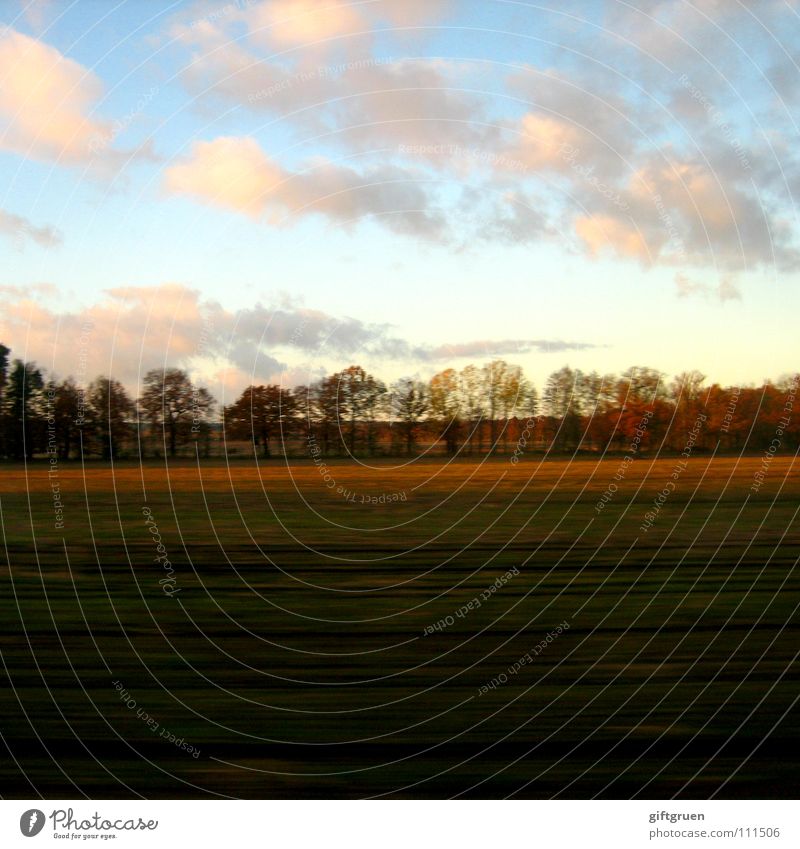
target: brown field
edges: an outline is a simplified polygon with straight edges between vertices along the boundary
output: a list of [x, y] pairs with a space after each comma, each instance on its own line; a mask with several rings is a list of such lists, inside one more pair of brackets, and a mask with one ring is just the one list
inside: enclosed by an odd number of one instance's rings
[[[800, 474], [793, 458], [775, 457], [758, 492], [750, 490], [763, 459], [695, 456], [678, 476], [650, 529], [640, 530], [644, 516], [675, 470], [676, 459], [636, 458], [598, 511], [622, 459], [562, 461], [527, 457], [516, 467], [502, 456], [488, 461], [327, 462], [329, 479], [311, 462], [182, 462], [171, 465], [60, 465], [53, 476], [45, 463], [0, 468], [3, 549], [2, 608], [2, 796], [9, 797], [232, 796], [237, 797], [496, 796], [550, 797], [797, 796], [798, 600]], [[64, 528], [58, 527], [51, 486], [58, 482]]]

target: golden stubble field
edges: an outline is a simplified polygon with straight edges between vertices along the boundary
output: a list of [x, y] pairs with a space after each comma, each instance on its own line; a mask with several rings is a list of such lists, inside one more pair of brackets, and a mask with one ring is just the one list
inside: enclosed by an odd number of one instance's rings
[[[676, 460], [639, 458], [620, 473], [620, 459], [489, 461], [390, 463], [222, 463], [116, 466], [61, 464], [54, 476], [43, 464], [0, 471], [4, 565], [2, 587], [3, 709], [13, 719], [0, 779], [4, 795], [207, 796], [624, 796], [790, 795], [797, 792], [792, 741], [797, 732], [798, 558], [800, 547], [798, 472], [790, 458], [775, 457], [758, 491], [751, 490], [762, 459], [697, 456], [676, 474]], [[62, 512], [58, 528], [54, 482]]]

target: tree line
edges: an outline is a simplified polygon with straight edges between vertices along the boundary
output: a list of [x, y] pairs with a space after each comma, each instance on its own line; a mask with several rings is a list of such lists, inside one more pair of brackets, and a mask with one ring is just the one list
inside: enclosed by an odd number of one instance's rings
[[800, 419], [793, 410], [800, 375], [796, 374], [757, 387], [706, 385], [706, 377], [695, 370], [670, 379], [652, 368], [632, 367], [620, 375], [589, 373], [564, 367], [550, 375], [540, 393], [518, 366], [500, 360], [441, 371], [426, 381], [405, 377], [388, 385], [356, 364], [306, 386], [251, 385], [230, 405], [220, 406], [206, 389], [195, 384], [186, 371], [176, 368], [153, 369], [143, 376], [139, 398], [133, 398], [120, 381], [101, 375], [83, 387], [70, 377], [59, 380], [32, 363], [10, 358], [10, 349], [0, 344], [0, 458], [19, 461], [40, 456], [63, 459], [98, 456], [105, 459], [189, 454], [205, 456], [255, 452], [262, 456], [309, 456], [310, 445], [325, 456], [409, 455], [442, 450], [451, 455], [513, 454], [517, 458], [527, 451], [577, 452], [625, 451], [635, 438], [636, 450], [682, 451], [691, 433], [693, 450], [762, 451], [773, 445], [779, 432], [779, 451], [797, 450], [800, 440]]

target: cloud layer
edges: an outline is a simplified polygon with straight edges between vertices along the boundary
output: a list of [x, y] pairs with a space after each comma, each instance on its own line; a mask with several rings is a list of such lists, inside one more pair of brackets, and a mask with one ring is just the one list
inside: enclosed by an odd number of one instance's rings
[[[561, 68], [530, 64], [494, 70], [489, 82], [481, 64], [444, 59], [387, 57], [375, 49], [374, 25], [446, 21], [451, 11], [446, 5], [384, 3], [356, 5], [318, 0], [284, 0], [239, 8], [231, 15], [175, 22], [172, 34], [194, 53], [181, 78], [192, 97], [276, 120], [295, 131], [298, 143], [321, 134], [345, 156], [377, 151], [372, 173], [356, 174], [330, 165], [320, 173], [319, 192], [307, 191], [316, 180], [288, 172], [256, 148], [254, 139], [237, 140], [241, 163], [253, 164], [252, 196], [226, 199], [247, 210], [273, 210], [272, 223], [314, 207], [333, 218], [404, 210], [411, 202], [420, 218], [386, 224], [418, 236], [430, 229], [443, 243], [462, 245], [475, 235], [458, 231], [462, 211], [428, 188], [411, 189], [420, 168], [441, 180], [457, 180], [483, 195], [487, 216], [483, 236], [524, 245], [559, 234], [564, 245], [591, 258], [611, 257], [648, 267], [660, 265], [745, 271], [765, 266], [793, 271], [800, 262], [796, 231], [790, 224], [792, 179], [800, 186], [799, 156], [784, 147], [776, 163], [776, 136], [768, 134], [753, 108], [764, 109], [750, 88], [732, 89], [728, 71], [740, 80], [759, 79], [735, 45], [743, 38], [774, 49], [789, 7], [780, 2], [730, 3], [657, 0], [642, 4], [566, 4], [572, 17], [542, 14], [558, 37], [560, 25], [570, 51]], [[232, 139], [221, 138], [197, 145], [189, 165], [176, 166], [168, 175], [168, 185], [194, 184], [196, 198], [225, 205], [226, 193], [181, 169], [201, 170], [206, 153], [234, 148]], [[365, 193], [363, 179], [381, 180], [389, 173], [403, 180], [404, 192]], [[522, 215], [526, 197], [544, 195], [535, 215]], [[233, 37], [243, 26], [248, 37]]]
[[378, 216], [384, 225], [397, 232], [414, 234], [437, 242], [444, 237], [444, 223], [440, 214], [433, 210], [425, 190], [408, 171], [392, 166], [367, 169], [362, 174], [349, 167], [322, 160], [311, 163], [304, 171], [289, 171], [267, 156], [254, 138], [221, 137], [207, 142], [195, 142], [189, 157], [165, 170], [164, 187], [168, 193], [188, 195], [204, 203], [266, 220], [272, 226], [287, 226], [299, 218], [317, 214], [343, 226], [353, 225], [368, 216]]
[[[750, 2], [651, 0], [639, 4], [567, 2], [557, 9], [520, 12], [518, 37], [492, 57], [480, 27], [463, 27], [466, 6], [437, 0], [370, 0], [256, 0], [224, 4], [200, 0], [166, 18], [153, 62], [165, 79], [164, 128], [172, 158], [160, 160], [151, 141], [125, 151], [116, 139], [140, 113], [106, 119], [108, 85], [96, 72], [47, 43], [7, 27], [0, 34], [0, 150], [29, 160], [83, 167], [106, 177], [132, 158], [163, 170], [150, 176], [158, 203], [179, 196], [218, 212], [243, 214], [275, 229], [312, 217], [353, 232], [368, 219], [394, 234], [457, 250], [490, 242], [527, 248], [544, 242], [591, 261], [611, 258], [644, 270], [660, 266], [688, 275], [725, 276], [735, 288], [737, 275], [768, 270], [792, 272], [800, 267], [795, 201], [800, 185], [800, 159], [796, 139], [798, 3], [781, 0]], [[54, 245], [60, 235], [4, 212], [0, 229], [21, 244]], [[427, 39], [447, 40], [452, 23], [459, 32], [458, 51], [449, 56], [426, 50]], [[168, 135], [176, 113], [180, 137]], [[184, 115], [203, 119], [186, 130]], [[156, 107], [145, 97], [142, 113]]]

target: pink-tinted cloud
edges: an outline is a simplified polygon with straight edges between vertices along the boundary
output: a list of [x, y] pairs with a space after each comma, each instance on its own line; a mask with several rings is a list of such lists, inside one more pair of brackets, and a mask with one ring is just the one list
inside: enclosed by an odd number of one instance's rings
[[698, 296], [716, 299], [723, 303], [733, 300], [741, 300], [741, 292], [735, 283], [728, 277], [722, 277], [716, 285], [706, 283], [691, 279], [683, 273], [676, 273], [675, 278], [675, 284], [678, 297], [683, 298]]
[[103, 86], [98, 77], [51, 46], [7, 27], [0, 35], [0, 148], [28, 158], [69, 163], [85, 161], [92, 157], [90, 146], [93, 138], [110, 133], [110, 124], [92, 117], [91, 113], [102, 96]]
[[163, 186], [168, 193], [187, 195], [203, 203], [263, 219], [272, 226], [286, 226], [303, 217], [316, 214], [342, 225], [350, 226], [369, 216], [376, 216], [380, 223], [392, 230], [435, 240], [443, 237], [444, 223], [442, 216], [431, 210], [431, 201], [414, 174], [393, 166], [359, 172], [351, 168], [323, 160], [312, 162], [306, 170], [293, 172], [283, 168], [265, 154], [254, 139], [245, 137], [223, 137], [207, 142], [196, 142], [187, 158], [166, 170]]
[[652, 259], [651, 249], [641, 232], [633, 224], [608, 216], [578, 216], [575, 221], [575, 231], [590, 255], [596, 258], [607, 253], [628, 259], [635, 259], [648, 265]]

